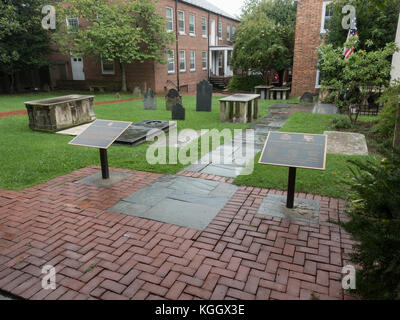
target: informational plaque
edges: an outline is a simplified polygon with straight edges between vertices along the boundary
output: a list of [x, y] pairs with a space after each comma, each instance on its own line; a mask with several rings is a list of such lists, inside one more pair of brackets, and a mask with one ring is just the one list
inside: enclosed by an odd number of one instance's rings
[[266, 164], [296, 168], [303, 168], [321, 170], [325, 170], [326, 160], [327, 136], [325, 135], [276, 132], [270, 132], [267, 139], [261, 156], [259, 162], [261, 164]]
[[126, 130], [127, 130], [132, 123], [128, 122], [105, 120], [96, 120], [84, 131], [70, 142], [69, 143], [70, 145], [74, 145], [90, 147], [102, 149], [108, 149], [117, 138]]

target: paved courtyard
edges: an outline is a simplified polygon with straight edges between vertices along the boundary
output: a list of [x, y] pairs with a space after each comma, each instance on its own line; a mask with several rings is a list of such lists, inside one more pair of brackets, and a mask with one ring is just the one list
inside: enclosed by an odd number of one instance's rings
[[[316, 296], [322, 299], [346, 299], [341, 288], [341, 267], [346, 264], [345, 255], [352, 247], [352, 242], [347, 235], [335, 225], [327, 224], [326, 219], [343, 219], [344, 201], [306, 194], [295, 194], [299, 198], [318, 201], [320, 206], [319, 224], [302, 221], [289, 220], [257, 213], [266, 195], [284, 195], [284, 192], [250, 187], [225, 187], [233, 181], [229, 178], [184, 171], [173, 177], [175, 182], [186, 176], [200, 183], [211, 180], [215, 188], [204, 192], [213, 192], [223, 182], [226, 199], [222, 202], [214, 201], [214, 212], [209, 223], [200, 230], [167, 223], [133, 215], [114, 212], [110, 209], [124, 199], [136, 203], [134, 192], [151, 188], [153, 183], [165, 179], [163, 175], [136, 171], [112, 169], [126, 174], [127, 178], [111, 187], [101, 187], [82, 183], [78, 181], [99, 171], [99, 167], [88, 167], [20, 192], [0, 190], [0, 289], [26, 299], [303, 299], [308, 300]], [[45, 290], [41, 288], [42, 269], [43, 265], [53, 265], [57, 272], [57, 290]], [[228, 188], [232, 196], [227, 193]]]

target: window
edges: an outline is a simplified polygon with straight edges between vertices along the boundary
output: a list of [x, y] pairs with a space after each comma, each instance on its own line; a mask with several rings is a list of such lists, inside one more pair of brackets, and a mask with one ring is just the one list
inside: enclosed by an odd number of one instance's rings
[[190, 52], [190, 71], [195, 71], [196, 69], [196, 65], [195, 52], [196, 51], [192, 50]]
[[178, 11], [178, 29], [180, 34], [185, 34], [185, 18], [184, 11]]
[[167, 32], [172, 32], [173, 30], [173, 9], [169, 7], [166, 7], [166, 13], [167, 27]]
[[223, 55], [221, 50], [218, 55], [218, 68], [222, 68], [222, 65]]
[[208, 52], [204, 51], [202, 53], [202, 70], [207, 70], [207, 53]]
[[218, 39], [221, 40], [222, 40], [222, 22], [218, 22]]
[[174, 73], [175, 71], [175, 61], [174, 50], [170, 50], [168, 53], [168, 73]]
[[186, 72], [186, 63], [185, 50], [180, 50], [179, 53], [179, 61], [180, 67], [179, 65], [180, 71], [181, 72]]
[[227, 54], [227, 65], [230, 66], [231, 59], [232, 55], [232, 51], [228, 51]]
[[193, 36], [195, 35], [195, 14], [189, 14], [189, 34]]
[[230, 41], [231, 41], [231, 27], [228, 23], [227, 28], [227, 40]]
[[103, 57], [101, 57], [101, 60], [102, 74], [107, 74], [114, 75], [115, 73], [115, 66], [114, 61], [108, 61], [103, 59]]
[[329, 21], [332, 17], [333, 16], [333, 12], [332, 1], [326, 1], [323, 3], [322, 14], [321, 29], [321, 33], [326, 33], [327, 29], [327, 25]]
[[69, 30], [68, 32], [77, 32], [77, 31], [79, 27], [79, 22], [78, 18], [66, 18], [67, 26]]
[[234, 38], [236, 31], [236, 27], [234, 26], [232, 26], [232, 40], [234, 40]]
[[202, 36], [203, 38], [207, 38], [207, 19], [204, 17], [202, 17]]

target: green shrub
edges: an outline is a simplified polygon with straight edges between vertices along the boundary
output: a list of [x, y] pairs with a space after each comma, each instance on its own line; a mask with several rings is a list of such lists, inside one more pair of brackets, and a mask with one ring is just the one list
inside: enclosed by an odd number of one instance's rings
[[383, 103], [384, 107], [379, 114], [378, 119], [378, 123], [374, 127], [375, 132], [381, 140], [385, 140], [392, 141], [393, 139], [396, 115], [399, 101], [400, 91], [400, 82], [396, 81], [393, 85], [386, 89], [379, 100], [379, 102]]
[[260, 76], [241, 76], [235, 75], [231, 79], [227, 88], [230, 91], [253, 91], [255, 86], [265, 84], [265, 83], [264, 79]]
[[365, 299], [400, 299], [400, 150], [395, 150], [394, 152], [385, 154], [386, 158], [381, 159], [375, 158], [367, 158], [367, 160], [349, 161], [356, 169], [350, 168], [352, 176], [348, 182], [351, 188], [350, 197], [350, 205], [347, 211], [350, 221], [338, 223], [352, 235], [356, 243], [353, 247], [355, 251], [350, 256], [351, 261], [361, 268], [356, 275], [356, 293], [360, 295]]
[[348, 129], [352, 127], [352, 124], [349, 118], [347, 117], [335, 117], [332, 122], [333, 127], [336, 129]]

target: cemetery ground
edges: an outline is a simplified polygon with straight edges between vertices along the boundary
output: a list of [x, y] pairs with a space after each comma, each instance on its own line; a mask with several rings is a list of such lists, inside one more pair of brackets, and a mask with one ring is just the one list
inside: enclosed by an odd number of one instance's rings
[[[352, 250], [353, 242], [347, 233], [326, 220], [345, 220], [345, 206], [343, 185], [338, 177], [345, 173], [345, 160], [353, 157], [328, 155], [327, 172], [299, 171], [296, 197], [320, 202], [319, 224], [273, 217], [260, 212], [265, 196], [284, 196], [287, 182], [287, 169], [267, 166], [267, 172], [257, 164], [251, 176], [239, 176], [235, 181], [220, 176], [182, 172], [186, 165], [148, 165], [145, 155], [149, 142], [138, 146], [112, 146], [109, 150], [109, 162], [111, 169], [128, 175], [126, 179], [107, 189], [78, 182], [100, 170], [98, 150], [67, 145], [71, 137], [48, 133], [34, 132], [29, 129], [27, 115], [0, 117], [1, 137], [0, 184], [0, 289], [26, 299], [263, 299], [345, 299], [350, 298], [341, 288], [341, 268], [347, 263], [346, 254]], [[178, 174], [173, 176], [180, 188], [195, 188], [200, 194], [209, 189], [230, 194], [205, 229], [197, 229], [112, 211], [121, 200], [139, 193], [146, 201], [151, 194], [147, 192], [158, 181], [171, 182], [166, 174]], [[157, 110], [143, 110], [142, 100], [100, 105], [95, 106], [94, 111], [98, 119], [138, 122], [146, 119], [171, 120], [171, 112], [165, 110], [164, 98], [159, 98]], [[186, 110], [186, 121], [177, 121], [178, 129], [245, 129], [252, 124], [220, 123], [218, 97], [213, 97], [212, 112], [195, 112], [195, 97], [183, 96], [183, 104]], [[294, 113], [280, 131], [319, 133], [331, 129], [332, 115]], [[57, 290], [41, 290], [41, 267], [46, 264], [54, 265], [57, 272]], [[22, 109], [26, 97], [12, 98], [15, 103], [0, 102], [5, 111]], [[260, 100], [260, 118], [268, 114], [268, 107], [278, 101]], [[115, 100], [114, 95], [102, 95], [103, 100]], [[163, 207], [161, 211], [172, 213], [173, 208]]]

